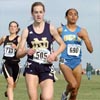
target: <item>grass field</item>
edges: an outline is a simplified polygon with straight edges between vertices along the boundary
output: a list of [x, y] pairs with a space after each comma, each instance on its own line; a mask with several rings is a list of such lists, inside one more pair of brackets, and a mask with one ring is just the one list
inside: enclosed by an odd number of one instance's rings
[[[87, 77], [84, 75], [83, 74], [81, 85], [77, 99], [78, 100], [100, 100], [100, 76], [94, 75], [93, 75], [91, 80], [87, 80]], [[28, 98], [25, 84], [24, 79], [25, 78], [21, 75], [18, 82], [17, 87], [14, 92], [15, 94], [14, 100], [28, 100]], [[60, 100], [61, 95], [66, 85], [66, 82], [64, 80], [63, 75], [57, 75], [57, 76], [59, 80], [55, 83], [54, 84], [55, 89], [54, 100]], [[3, 76], [1, 74], [0, 77], [0, 100], [7, 100], [6, 96], [5, 98], [4, 96], [4, 92], [6, 88], [6, 82]]]

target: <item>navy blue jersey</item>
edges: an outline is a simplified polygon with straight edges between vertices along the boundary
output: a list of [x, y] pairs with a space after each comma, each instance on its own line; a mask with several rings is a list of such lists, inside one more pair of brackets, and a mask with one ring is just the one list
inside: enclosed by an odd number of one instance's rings
[[51, 46], [53, 41], [53, 37], [50, 32], [50, 24], [49, 24], [45, 22], [44, 29], [42, 33], [40, 34], [39, 34], [35, 32], [32, 23], [29, 27], [28, 25], [28, 32], [29, 30], [28, 34], [27, 41], [28, 48], [32, 48], [36, 50], [36, 53], [34, 55], [30, 56], [28, 54], [28, 59], [30, 59], [38, 63], [47, 63], [46, 60], [47, 56], [51, 53]]

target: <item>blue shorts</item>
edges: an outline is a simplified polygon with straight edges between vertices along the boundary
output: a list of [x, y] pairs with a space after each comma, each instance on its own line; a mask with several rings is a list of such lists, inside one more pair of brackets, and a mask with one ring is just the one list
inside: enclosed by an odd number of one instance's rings
[[72, 70], [78, 66], [81, 62], [81, 59], [70, 59], [72, 60], [68, 59], [67, 60], [63, 58], [60, 58], [59, 64], [64, 64], [71, 68]]
[[36, 75], [39, 77], [39, 84], [42, 80], [43, 81], [47, 79], [52, 79], [55, 83], [54, 75], [53, 70], [54, 72], [53, 68], [54, 69], [52, 64], [40, 64], [30, 60], [29, 60], [25, 63], [27, 63], [24, 71], [24, 77], [26, 73]]

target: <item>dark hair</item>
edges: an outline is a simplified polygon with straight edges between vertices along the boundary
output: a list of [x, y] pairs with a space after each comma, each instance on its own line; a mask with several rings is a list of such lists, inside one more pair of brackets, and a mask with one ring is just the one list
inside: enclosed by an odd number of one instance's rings
[[17, 34], [20, 30], [19, 25], [16, 21], [11, 21], [9, 24], [9, 28], [12, 23], [16, 23], [17, 27], [18, 27], [18, 31], [16, 32]]
[[45, 7], [43, 3], [41, 2], [36, 2], [32, 4], [31, 9], [31, 14], [33, 12], [33, 8], [36, 6], [40, 6], [38, 5], [42, 6], [44, 11], [45, 11]]
[[78, 16], [78, 12], [75, 8], [71, 8], [67, 10], [65, 14], [65, 16], [67, 16], [70, 10], [75, 10]]

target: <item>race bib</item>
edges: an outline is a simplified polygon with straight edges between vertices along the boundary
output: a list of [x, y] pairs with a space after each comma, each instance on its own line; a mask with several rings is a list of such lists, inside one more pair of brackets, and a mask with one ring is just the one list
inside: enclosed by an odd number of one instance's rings
[[77, 44], [68, 44], [68, 55], [75, 56], [79, 56], [80, 52], [80, 50], [81, 46]]
[[47, 61], [47, 57], [50, 53], [50, 51], [44, 48], [36, 50], [35, 55], [34, 53], [33, 61], [40, 63], [47, 64], [45, 63], [49, 63]]
[[15, 53], [15, 49], [11, 47], [13, 46], [9, 45], [5, 45], [4, 50], [4, 56], [7, 57], [14, 57]]

